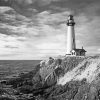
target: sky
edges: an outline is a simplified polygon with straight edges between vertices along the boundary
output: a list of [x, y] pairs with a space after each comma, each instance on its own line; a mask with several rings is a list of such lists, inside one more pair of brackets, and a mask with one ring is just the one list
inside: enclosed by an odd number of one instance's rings
[[60, 55], [64, 55], [66, 54], [67, 38], [67, 27], [66, 23], [68, 15], [70, 14], [74, 15], [74, 18], [76, 23], [75, 27], [76, 43], [77, 48], [81, 48], [83, 46], [86, 51], [87, 51], [86, 55], [91, 55], [100, 54], [100, 0], [0, 0], [0, 59], [3, 60], [27, 60], [40, 59], [44, 59], [50, 57], [50, 56], [55, 57]]

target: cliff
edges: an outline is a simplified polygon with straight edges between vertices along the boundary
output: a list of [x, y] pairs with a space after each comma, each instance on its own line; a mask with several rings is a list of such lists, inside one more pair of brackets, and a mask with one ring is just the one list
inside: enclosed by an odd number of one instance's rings
[[[4, 93], [8, 95], [10, 94], [9, 98], [13, 97], [12, 98], [11, 100], [52, 100], [99, 100], [100, 98], [100, 56], [91, 56], [87, 57], [65, 57], [53, 59], [51, 56], [48, 60], [42, 61], [41, 61], [39, 65], [35, 67], [35, 70], [34, 70], [29, 73], [22, 75], [18, 78], [11, 80], [7, 81], [6, 85], [9, 86], [9, 85], [11, 86], [9, 90], [8, 88], [9, 91], [6, 90], [6, 88], [1, 88], [4, 90], [0, 93], [3, 94], [5, 94]], [[11, 94], [9, 93], [13, 91], [15, 91]]]
[[[52, 87], [55, 83], [55, 87], [53, 87], [53, 90], [50, 94], [48, 98], [51, 100], [55, 99], [56, 100], [67, 100], [65, 99], [72, 100], [99, 100], [100, 86], [100, 56], [91, 56], [87, 57], [65, 57], [60, 59], [56, 59], [51, 63], [49, 63], [49, 60], [45, 62], [44, 67], [43, 65], [41, 69], [43, 69], [42, 71], [40, 70], [40, 75], [45, 81], [47, 86], [51, 86]], [[42, 73], [46, 74], [43, 76], [41, 73]]]

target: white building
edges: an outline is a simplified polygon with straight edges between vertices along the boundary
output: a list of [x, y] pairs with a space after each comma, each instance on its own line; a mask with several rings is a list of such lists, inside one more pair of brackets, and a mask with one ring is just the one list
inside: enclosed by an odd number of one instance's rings
[[67, 32], [67, 51], [66, 55], [79, 56], [85, 56], [86, 51], [85, 51], [82, 46], [82, 49], [76, 49], [75, 35], [74, 27], [75, 25], [74, 19], [72, 15], [69, 15], [67, 22], [68, 29]]

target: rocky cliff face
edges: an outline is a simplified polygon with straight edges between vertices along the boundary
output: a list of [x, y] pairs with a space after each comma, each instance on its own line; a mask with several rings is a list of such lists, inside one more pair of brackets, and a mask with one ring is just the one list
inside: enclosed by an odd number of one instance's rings
[[[2, 88], [3, 90], [3, 94], [7, 93], [4, 91], [6, 90], [8, 95], [9, 95], [11, 90], [14, 89], [15, 92], [12, 94], [11, 99], [12, 97], [14, 98], [9, 100], [100, 100], [100, 56], [94, 56], [92, 57], [70, 57], [64, 57], [56, 59], [51, 58], [45, 61], [41, 61], [39, 65], [37, 67], [36, 65], [36, 70], [31, 71], [31, 72], [21, 76], [18, 79], [10, 80], [7, 84], [11, 86], [11, 89], [9, 86], [9, 91], [8, 91], [4, 88]], [[5, 100], [7, 100], [6, 98]], [[26, 98], [28, 99], [25, 99]]]
[[60, 78], [59, 79], [58, 84], [62, 84], [63, 85], [70, 81], [73, 81], [71, 80], [75, 81], [79, 80], [80, 81], [85, 78], [86, 78], [87, 82], [90, 83], [96, 80], [99, 75], [100, 71], [100, 57], [89, 57], [87, 58], [86, 58], [72, 69], [73, 70], [69, 70], [66, 74], [65, 72], [65, 75]]
[[[58, 84], [64, 85], [68, 82], [73, 81], [71, 80], [75, 81], [79, 80], [80, 81], [85, 78], [86, 78], [87, 82], [90, 83], [94, 81], [98, 76], [100, 72], [100, 58], [99, 56], [96, 56], [92, 57], [67, 57], [60, 59], [56, 59], [51, 62], [53, 63], [50, 63], [50, 60], [43, 62], [44, 64], [45, 65], [41, 66], [40, 71], [40, 75], [42, 78], [42, 79], [46, 80], [50, 77], [49, 76], [53, 77], [57, 77], [57, 81], [58, 79], [57, 84], [60, 85]], [[53, 74], [54, 73], [56, 74]], [[56, 76], [53, 76], [54, 75]]]
[[[53, 84], [53, 82], [57, 82], [57, 84], [63, 84], [64, 81], [66, 83], [68, 80], [69, 77], [73, 77], [69, 74], [69, 76], [66, 76], [66, 73], [68, 73], [73, 70], [75, 70], [73, 69], [77, 67], [75, 66], [77, 66], [83, 61], [84, 61], [85, 58], [83, 57], [64, 57], [61, 59], [62, 58], [58, 59], [60, 58], [54, 60], [53, 58], [49, 59], [45, 61], [41, 61], [40, 64], [41, 67], [39, 72], [42, 79], [42, 80], [47, 81], [49, 80], [49, 82], [50, 80], [49, 85], [51, 81]], [[67, 81], [66, 80], [67, 78]]]
[[[76, 57], [66, 57], [61, 59], [57, 59], [48, 66], [44, 65], [46, 66], [41, 68], [45, 69], [44, 72], [44, 73], [47, 72], [45, 77], [44, 76], [44, 79], [49, 80], [48, 85], [51, 85], [50, 82], [54, 82], [56, 81], [55, 87], [51, 94], [49, 96], [53, 98], [49, 100], [51, 100], [55, 99], [56, 100], [88, 100], [98, 100], [100, 99], [99, 95], [100, 87], [100, 57], [98, 56], [94, 56], [92, 57], [86, 57], [82, 58]], [[51, 68], [52, 70], [48, 70], [49, 69], [47, 67]], [[47, 70], [50, 71], [48, 73]], [[51, 73], [55, 73], [54, 75]], [[46, 77], [46, 76], [50, 75], [48, 76], [50, 77]], [[56, 77], [55, 79], [53, 78]], [[60, 64], [59, 62], [60, 60]]]

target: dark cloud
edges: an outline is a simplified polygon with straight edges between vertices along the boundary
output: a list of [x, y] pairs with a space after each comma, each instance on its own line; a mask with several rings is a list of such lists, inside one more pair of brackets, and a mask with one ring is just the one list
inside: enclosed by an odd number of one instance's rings
[[[94, 12], [96, 10], [97, 6], [99, 6], [100, 5], [100, 1], [98, 0], [62, 0], [58, 2], [54, 2], [52, 5], [53, 7], [54, 5], [56, 9], [57, 7], [60, 12], [61, 9], [66, 10], [65, 8], [70, 9], [68, 10], [74, 11], [74, 15], [77, 15], [83, 12], [84, 13], [91, 14], [93, 13], [89, 13], [89, 11], [93, 12], [92, 11]], [[100, 11], [100, 6], [99, 9]], [[99, 13], [98, 11], [97, 13]], [[54, 10], [54, 7], [53, 8]]]
[[[36, 10], [40, 11], [45, 9], [46, 7], [47, 9], [47, 4], [48, 6], [51, 2], [55, 2], [60, 0], [0, 0], [0, 6], [9, 6], [15, 9], [15, 10], [21, 14], [26, 15], [24, 16], [29, 16], [33, 15], [38, 11]], [[33, 10], [31, 9], [29, 8], [33, 8]]]
[[[29, 17], [36, 14], [36, 13], [41, 12], [47, 10], [45, 11], [50, 10], [51, 10], [55, 13], [57, 11], [62, 11], [66, 10], [66, 8], [70, 10], [70, 11], [74, 11], [75, 16], [76, 15], [81, 12], [87, 12], [87, 15], [91, 8], [92, 8], [91, 12], [93, 9], [93, 12], [96, 7], [95, 5], [97, 4], [100, 5], [100, 1], [98, 0], [0, 0], [0, 6], [9, 6], [16, 10], [17, 12], [21, 14]], [[99, 13], [99, 11], [96, 12]]]
[[10, 36], [22, 36], [23, 34], [15, 32], [12, 32], [11, 29], [4, 28], [0, 28], [0, 34], [2, 34]]
[[83, 9], [83, 13], [87, 14], [85, 15], [90, 17], [93, 18], [95, 17], [93, 16], [100, 16], [100, 1], [98, 2], [97, 2], [90, 4], [85, 8]]
[[11, 6], [15, 4], [19, 6], [26, 7], [31, 7], [31, 5], [37, 3], [38, 6], [44, 6], [48, 5], [52, 2], [56, 2], [61, 0], [0, 0], [0, 6]]

